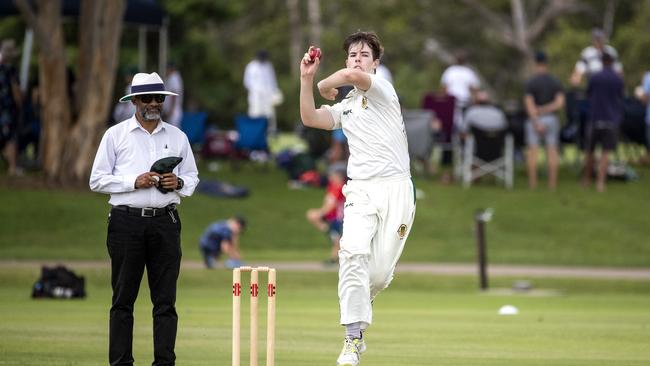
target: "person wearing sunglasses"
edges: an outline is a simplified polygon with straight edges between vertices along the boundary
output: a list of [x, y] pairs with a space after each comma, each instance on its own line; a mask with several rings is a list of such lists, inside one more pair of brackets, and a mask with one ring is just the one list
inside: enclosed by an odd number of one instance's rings
[[[133, 312], [143, 274], [146, 266], [151, 299], [153, 304], [153, 321], [154, 365], [174, 365], [176, 356], [174, 351], [178, 318], [175, 306], [177, 282], [180, 268], [181, 254], [180, 234], [181, 222], [177, 207], [181, 202], [181, 198], [191, 196], [199, 182], [198, 172], [189, 142], [185, 134], [178, 128], [165, 122], [161, 118], [166, 96], [176, 94], [166, 90], [162, 79], [155, 73], [139, 73], [134, 76], [129, 94], [121, 98], [119, 102], [131, 102], [135, 107], [134, 115], [108, 129], [100, 142], [92, 169], [89, 184], [92, 191], [109, 194], [111, 208], [108, 218], [107, 248], [111, 261], [111, 281], [113, 292], [109, 324], [109, 361], [111, 365], [132, 365], [134, 361], [132, 349], [133, 337]], [[168, 173], [159, 173], [151, 171], [154, 164], [162, 158], [179, 158], [180, 162]]]

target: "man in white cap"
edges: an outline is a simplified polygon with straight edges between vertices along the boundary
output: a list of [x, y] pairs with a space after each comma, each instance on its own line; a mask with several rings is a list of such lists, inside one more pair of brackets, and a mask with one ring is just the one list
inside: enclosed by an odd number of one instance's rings
[[[111, 365], [133, 365], [132, 343], [133, 321], [133, 310], [145, 267], [147, 272], [153, 310], [154, 365], [175, 365], [174, 351], [178, 318], [175, 307], [177, 278], [179, 274], [181, 255], [180, 237], [181, 224], [176, 205], [180, 204], [181, 197], [191, 196], [199, 180], [196, 164], [186, 135], [179, 129], [161, 120], [163, 105], [166, 96], [175, 94], [166, 90], [161, 78], [155, 73], [139, 73], [134, 76], [130, 93], [121, 98], [120, 102], [129, 102], [135, 104], [136, 112], [132, 117], [108, 129], [102, 139], [95, 158], [89, 183], [92, 191], [110, 194], [109, 202], [112, 206], [108, 220], [107, 246], [111, 261], [111, 281], [113, 292], [110, 314], [109, 343], [109, 361]], [[154, 172], [154, 163], [163, 158], [170, 158], [178, 164], [169, 172]]]

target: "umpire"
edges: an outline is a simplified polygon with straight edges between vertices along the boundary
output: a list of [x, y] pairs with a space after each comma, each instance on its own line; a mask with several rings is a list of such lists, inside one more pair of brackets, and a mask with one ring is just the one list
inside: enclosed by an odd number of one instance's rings
[[[108, 129], [101, 140], [93, 165], [89, 184], [92, 191], [110, 194], [109, 203], [112, 207], [108, 219], [107, 247], [111, 260], [112, 305], [110, 311], [109, 346], [109, 365], [133, 365], [132, 343], [133, 335], [133, 310], [144, 271], [146, 266], [151, 300], [153, 304], [153, 321], [154, 365], [174, 365], [176, 356], [174, 352], [178, 318], [175, 307], [177, 280], [179, 273], [181, 257], [180, 237], [181, 223], [177, 207], [182, 197], [191, 196], [198, 182], [198, 173], [193, 154], [186, 135], [179, 129], [161, 120], [161, 115], [166, 95], [177, 95], [166, 90], [162, 80], [156, 72], [150, 74], [139, 73], [134, 76], [130, 93], [121, 98], [119, 102], [129, 102], [135, 104], [136, 112], [132, 117]], [[178, 164], [174, 167], [167, 166], [169, 172], [161, 172], [153, 166], [161, 158], [170, 158]]]

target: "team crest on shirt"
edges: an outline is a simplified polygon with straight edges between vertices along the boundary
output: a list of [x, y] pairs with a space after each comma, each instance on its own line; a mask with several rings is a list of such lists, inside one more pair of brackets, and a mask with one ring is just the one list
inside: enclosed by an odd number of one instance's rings
[[405, 224], [401, 224], [398, 229], [397, 232], [400, 238], [401, 239], [403, 239], [405, 237], [407, 230], [407, 225]]
[[366, 96], [364, 96], [362, 97], [361, 106], [363, 109], [367, 109], [368, 107], [368, 101]]

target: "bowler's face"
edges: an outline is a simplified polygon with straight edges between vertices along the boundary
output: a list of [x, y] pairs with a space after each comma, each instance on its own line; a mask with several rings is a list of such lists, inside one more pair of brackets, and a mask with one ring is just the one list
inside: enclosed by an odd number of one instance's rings
[[379, 63], [379, 60], [374, 60], [373, 57], [372, 49], [365, 43], [360, 42], [355, 44], [350, 45], [346, 62], [346, 67], [349, 68], [358, 69], [368, 73], [374, 73]]

